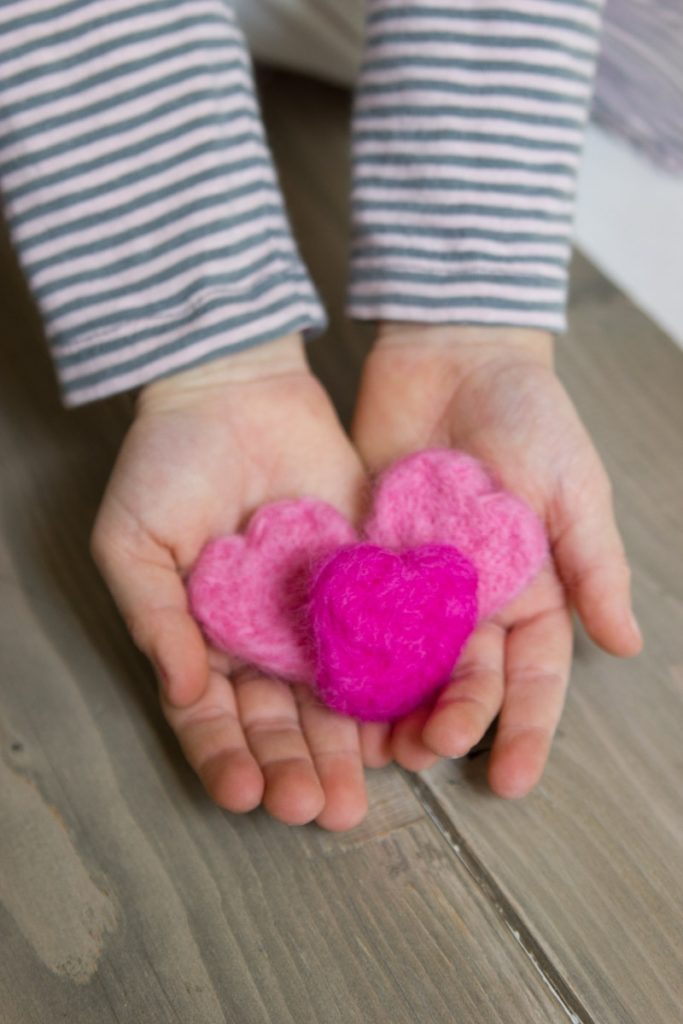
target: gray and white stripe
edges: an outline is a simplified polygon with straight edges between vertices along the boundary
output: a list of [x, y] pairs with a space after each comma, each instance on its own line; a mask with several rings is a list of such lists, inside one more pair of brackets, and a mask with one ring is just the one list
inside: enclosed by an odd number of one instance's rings
[[0, 179], [5, 214], [32, 291], [40, 306], [66, 400], [70, 405], [91, 400], [291, 331], [320, 329], [325, 318], [293, 241], [262, 130], [244, 41], [223, 0], [86, 0], [4, 0], [0, 5]]
[[[88, 401], [280, 334], [322, 327], [324, 314], [294, 245], [260, 122], [245, 43], [224, 0], [8, 0], [0, 0], [0, 181], [6, 217], [45, 324], [67, 403]], [[576, 173], [592, 85], [600, 11], [599, 0], [367, 0], [366, 45], [354, 113], [353, 243], [349, 309], [357, 318], [487, 323], [562, 329]], [[264, 10], [255, 24], [297, 13], [302, 26], [312, 9], [299, 0], [248, 0]], [[316, 0], [315, 19], [340, 14], [339, 0]]]
[[587, 0], [368, 0], [364, 57], [354, 112], [353, 244], [349, 310], [357, 318], [534, 326], [556, 331], [564, 328], [567, 276], [577, 171], [593, 81], [601, 5]]

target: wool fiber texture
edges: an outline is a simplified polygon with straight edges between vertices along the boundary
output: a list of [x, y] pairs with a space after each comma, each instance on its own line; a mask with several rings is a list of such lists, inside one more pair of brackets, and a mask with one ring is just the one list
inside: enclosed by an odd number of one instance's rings
[[245, 533], [216, 539], [204, 547], [187, 585], [191, 610], [211, 643], [272, 676], [313, 686], [328, 706], [365, 720], [396, 719], [421, 704], [448, 679], [465, 642], [477, 621], [491, 617], [521, 592], [539, 571], [548, 554], [544, 525], [524, 502], [502, 488], [481, 464], [463, 452], [433, 449], [408, 456], [387, 469], [376, 481], [370, 513], [360, 534], [331, 506], [311, 498], [276, 502], [262, 507], [252, 516]]
[[524, 589], [538, 572], [547, 555], [547, 541], [543, 524], [525, 502], [500, 487], [480, 463], [464, 453], [447, 450], [432, 450], [417, 453], [397, 462], [381, 475], [376, 484], [372, 512], [365, 526], [365, 537], [369, 542], [391, 549], [401, 550], [427, 544], [450, 544], [468, 558], [476, 568], [479, 579], [478, 603], [480, 619], [490, 618]]
[[211, 643], [270, 674], [292, 681], [310, 683], [314, 682], [314, 659], [311, 651], [309, 626], [306, 614], [312, 573], [321, 560], [331, 552], [356, 540], [355, 531], [341, 514], [324, 502], [302, 499], [272, 503], [262, 507], [252, 516], [245, 534], [218, 538], [204, 548], [190, 576], [188, 591], [191, 610]]
[[316, 685], [323, 700], [333, 709], [363, 720], [388, 720], [400, 717], [421, 704], [437, 687], [446, 683], [477, 618], [477, 576], [472, 564], [451, 546], [431, 545], [396, 553], [366, 543], [344, 548], [328, 557], [313, 582], [311, 598], [311, 627], [317, 658]]

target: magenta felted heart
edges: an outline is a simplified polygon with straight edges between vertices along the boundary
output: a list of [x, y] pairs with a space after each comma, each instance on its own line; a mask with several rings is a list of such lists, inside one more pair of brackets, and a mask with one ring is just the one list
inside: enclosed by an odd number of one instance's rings
[[441, 545], [424, 546], [398, 553], [367, 544], [355, 544], [330, 555], [313, 580], [310, 607], [310, 625], [317, 655], [316, 686], [324, 702], [336, 710], [366, 720], [392, 720], [415, 708], [449, 679], [458, 655], [477, 622], [477, 574], [471, 563], [452, 547]]
[[538, 572], [547, 556], [547, 541], [543, 524], [528, 505], [510, 493], [500, 488], [479, 462], [465, 453], [448, 450], [429, 450], [411, 455], [394, 464], [379, 477], [375, 487], [373, 507], [363, 534], [373, 544], [400, 550], [426, 544], [451, 544], [475, 565], [479, 579], [478, 602], [480, 619], [488, 618], [519, 594]]
[[276, 502], [259, 509], [251, 519], [245, 534], [223, 537], [206, 544], [188, 580], [189, 607], [208, 638], [214, 645], [267, 672], [295, 682], [313, 682], [315, 671], [306, 611], [312, 570], [329, 553], [356, 540], [355, 531], [342, 515], [326, 503], [309, 499]]

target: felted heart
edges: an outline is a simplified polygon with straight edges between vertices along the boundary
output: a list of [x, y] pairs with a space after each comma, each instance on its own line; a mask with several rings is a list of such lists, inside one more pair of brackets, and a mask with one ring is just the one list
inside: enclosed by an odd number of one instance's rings
[[477, 621], [477, 574], [471, 563], [452, 547], [441, 545], [425, 546], [397, 553], [367, 544], [358, 544], [342, 549], [328, 557], [311, 583], [310, 624], [317, 656], [316, 683], [321, 698], [332, 708], [364, 720], [384, 720], [397, 718], [420, 705], [429, 694], [448, 680], [460, 652]]
[[373, 544], [399, 550], [427, 544], [449, 544], [458, 549], [476, 568], [479, 580], [478, 601], [480, 619], [488, 618], [519, 594], [538, 572], [547, 556], [547, 542], [543, 525], [535, 514], [524, 502], [499, 487], [479, 462], [465, 453], [448, 450], [428, 450], [411, 455], [394, 464], [379, 477], [375, 487], [373, 508], [364, 528], [364, 537]]
[[192, 571], [187, 586], [191, 611], [212, 643], [251, 664], [288, 680], [312, 683], [315, 675], [314, 660], [310, 645], [310, 631], [306, 615], [312, 570], [329, 553], [356, 540], [355, 531], [342, 515], [326, 503], [309, 499], [276, 502], [262, 507], [252, 516], [245, 534], [222, 537], [206, 545]]

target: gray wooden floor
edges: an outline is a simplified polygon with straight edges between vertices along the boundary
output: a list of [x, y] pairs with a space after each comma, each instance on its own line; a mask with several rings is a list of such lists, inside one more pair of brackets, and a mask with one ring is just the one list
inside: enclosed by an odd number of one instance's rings
[[[560, 370], [605, 458], [615, 484], [619, 516], [635, 571], [636, 603], [648, 644], [645, 655], [630, 664], [613, 661], [580, 638], [570, 698], [547, 774], [537, 792], [518, 804], [495, 799], [484, 786], [486, 743], [470, 757], [412, 778], [393, 768], [370, 775], [371, 813], [362, 827], [344, 837], [277, 825], [260, 812], [236, 819], [208, 804], [157, 710], [152, 675], [130, 644], [86, 551], [88, 533], [114, 452], [129, 419], [130, 399], [121, 398], [67, 414], [60, 408], [38, 325], [5, 242], [0, 263], [0, 1019], [3, 1024], [200, 1022], [204, 1024], [397, 1024], [578, 1022], [672, 1024], [683, 1018], [683, 356], [581, 257], [574, 265], [571, 336], [560, 347]], [[297, 232], [333, 314], [333, 328], [310, 352], [314, 363], [347, 418], [368, 333], [341, 321], [345, 251], [348, 99], [343, 93], [270, 73], [262, 81], [268, 118]]]

